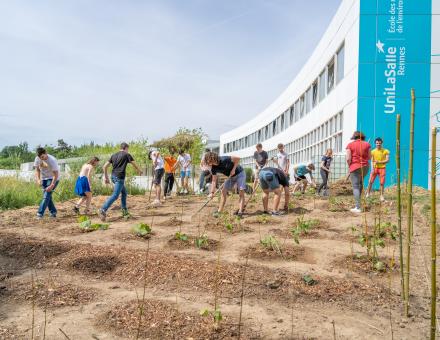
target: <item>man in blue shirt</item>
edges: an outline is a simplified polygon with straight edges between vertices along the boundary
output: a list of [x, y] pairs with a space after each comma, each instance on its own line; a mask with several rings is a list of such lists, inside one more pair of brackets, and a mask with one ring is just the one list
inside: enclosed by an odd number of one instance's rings
[[308, 184], [308, 181], [306, 175], [308, 174], [310, 177], [311, 181], [311, 185], [316, 188], [316, 184], [314, 179], [312, 173], [315, 169], [315, 168], [314, 164], [310, 162], [306, 165], [302, 164], [300, 165], [296, 165], [293, 167], [294, 173], [295, 185], [293, 190], [293, 194], [300, 187], [298, 186], [302, 186], [301, 190], [302, 194], [304, 194]]

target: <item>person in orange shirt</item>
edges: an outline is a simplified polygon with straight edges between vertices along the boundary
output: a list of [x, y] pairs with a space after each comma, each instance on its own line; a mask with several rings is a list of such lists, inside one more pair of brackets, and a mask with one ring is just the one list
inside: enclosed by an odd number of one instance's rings
[[172, 196], [171, 195], [175, 179], [174, 174], [176, 167], [177, 160], [174, 156], [174, 150], [171, 150], [171, 154], [169, 156], [165, 156], [164, 159], [164, 167], [165, 171], [164, 184], [164, 198]]

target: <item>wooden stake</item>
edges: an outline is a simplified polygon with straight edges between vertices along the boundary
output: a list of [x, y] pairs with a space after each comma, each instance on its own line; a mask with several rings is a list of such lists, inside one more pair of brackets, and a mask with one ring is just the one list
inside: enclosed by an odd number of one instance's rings
[[396, 166], [397, 188], [397, 217], [399, 236], [399, 260], [400, 268], [401, 290], [401, 296], [404, 300], [405, 291], [404, 282], [403, 267], [404, 269], [403, 258], [402, 231], [401, 198], [401, 183], [400, 160], [400, 114], [397, 114], [396, 121]]
[[436, 132], [437, 134], [436, 128], [432, 128], [431, 143], [431, 323], [430, 336], [431, 340], [435, 340], [436, 326], [436, 299], [437, 295], [436, 274]]
[[410, 292], [409, 287], [410, 265], [410, 246], [412, 235], [413, 230], [412, 225], [413, 218], [412, 199], [412, 191], [413, 169], [413, 163], [414, 141], [414, 122], [415, 114], [414, 110], [415, 102], [415, 94], [414, 89], [411, 89], [411, 108], [410, 131], [409, 163], [408, 178], [408, 187], [407, 216], [407, 228], [406, 251], [406, 270], [404, 280], [405, 278], [405, 314], [408, 318], [409, 314], [409, 298]]

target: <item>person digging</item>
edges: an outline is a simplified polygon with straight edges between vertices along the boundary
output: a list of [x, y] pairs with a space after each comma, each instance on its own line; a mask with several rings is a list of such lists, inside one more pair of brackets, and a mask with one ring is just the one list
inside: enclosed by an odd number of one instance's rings
[[263, 191], [263, 202], [264, 214], [269, 214], [268, 208], [269, 194], [270, 192], [274, 192], [273, 209], [270, 215], [277, 216], [282, 214], [278, 210], [281, 198], [281, 191], [280, 187], [283, 187], [285, 197], [284, 208], [285, 211], [288, 211], [289, 199], [290, 195], [289, 190], [289, 183], [288, 178], [284, 171], [280, 169], [271, 167], [267, 167], [260, 171], [259, 176], [260, 185]]
[[239, 165], [240, 159], [239, 157], [231, 156], [220, 156], [214, 152], [209, 152], [205, 154], [205, 163], [209, 166], [211, 166], [212, 180], [208, 197], [212, 198], [216, 190], [217, 182], [218, 178], [217, 173], [221, 173], [228, 177], [223, 186], [221, 192], [221, 198], [219, 208], [213, 215], [217, 218], [223, 210], [227, 199], [228, 192], [233, 190], [236, 185], [239, 191], [239, 209], [235, 214], [241, 218], [243, 214], [245, 201], [246, 177], [244, 169]]
[[293, 192], [293, 195], [300, 186], [301, 186], [301, 193], [304, 194], [308, 184], [308, 181], [306, 176], [308, 173], [311, 179], [311, 185], [316, 188], [316, 184], [314, 179], [312, 173], [315, 169], [314, 163], [310, 163], [306, 165], [297, 165], [293, 167], [294, 173], [295, 183], [292, 194]]

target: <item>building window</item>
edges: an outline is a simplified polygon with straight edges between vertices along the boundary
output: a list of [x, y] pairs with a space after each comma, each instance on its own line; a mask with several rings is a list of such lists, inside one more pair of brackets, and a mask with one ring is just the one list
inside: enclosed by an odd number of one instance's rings
[[312, 89], [311, 87], [307, 90], [306, 95], [306, 99], [305, 97], [306, 103], [306, 113], [309, 113], [311, 111], [312, 103]]
[[294, 122], [294, 111], [295, 107], [293, 105], [290, 109], [290, 113], [289, 117], [290, 115], [289, 125], [292, 125]]
[[268, 139], [269, 135], [269, 128], [268, 124], [265, 128], [265, 140]]
[[332, 59], [328, 65], [327, 68], [327, 93], [330, 93], [334, 86], [334, 64], [334, 58], [332, 58]]
[[312, 107], [313, 109], [316, 105], [318, 100], [318, 82], [316, 79], [315, 81], [312, 85]]
[[325, 98], [326, 94], [326, 74], [325, 70], [320, 74], [319, 79], [319, 101], [321, 101]]
[[343, 79], [344, 75], [344, 45], [338, 50], [337, 55], [337, 70], [336, 83], [338, 83]]
[[277, 131], [277, 123], [275, 119], [272, 123], [272, 136], [276, 135]]
[[304, 99], [304, 95], [300, 97], [300, 107], [299, 118], [302, 118], [303, 117], [305, 112]]
[[286, 113], [285, 113], [281, 116], [280, 125], [280, 130], [283, 131], [285, 127], [285, 117]]

